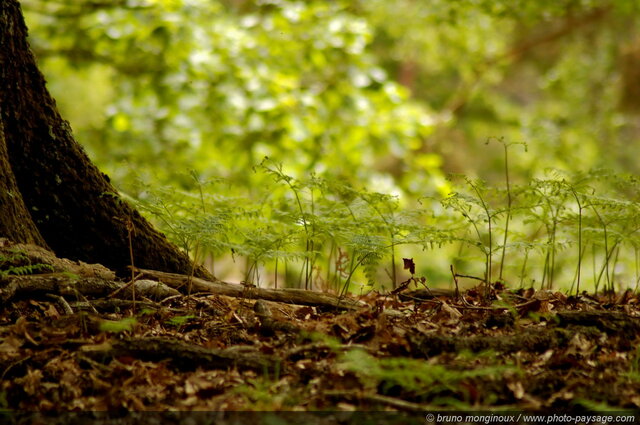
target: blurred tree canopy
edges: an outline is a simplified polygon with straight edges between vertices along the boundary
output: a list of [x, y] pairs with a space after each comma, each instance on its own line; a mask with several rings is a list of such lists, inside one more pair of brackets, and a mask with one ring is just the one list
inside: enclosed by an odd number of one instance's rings
[[246, 181], [247, 170], [266, 156], [285, 163], [296, 176], [308, 171], [327, 172], [348, 180], [380, 185], [388, 191], [418, 193], [446, 189], [441, 170], [487, 175], [500, 170], [500, 150], [483, 145], [488, 136], [529, 143], [531, 153], [518, 159], [517, 168], [527, 176], [544, 167], [585, 168], [604, 165], [635, 172], [639, 166], [632, 159], [638, 152], [638, 101], [640, 45], [638, 4], [634, 1], [600, 2], [581, 0], [525, 2], [477, 0], [420, 2], [413, 0], [386, 1], [190, 0], [24, 0], [33, 45], [63, 112], [94, 159], [120, 183], [131, 177], [131, 170], [173, 182], [189, 168]]
[[[428, 108], [410, 100], [407, 90], [390, 78], [369, 50], [374, 33], [365, 18], [354, 14], [344, 2], [260, 2], [256, 3], [188, 0], [137, 2], [26, 2], [27, 10], [31, 11], [33, 46], [51, 79], [52, 89], [78, 132], [78, 139], [85, 143], [93, 157], [119, 181], [128, 178], [128, 171], [117, 163], [125, 159], [139, 173], [145, 169], [168, 182], [190, 168], [244, 181], [248, 170], [266, 156], [286, 162], [296, 172], [329, 172], [349, 180], [365, 180], [386, 172], [384, 157], [404, 158], [433, 129], [433, 120]], [[427, 179], [440, 175], [437, 161], [423, 173]]]
[[628, 155], [638, 152], [638, 90], [640, 83], [638, 77], [640, 45], [638, 3], [633, 1], [603, 2], [572, 0], [531, 2], [521, 1], [440, 1], [420, 2], [405, 0], [397, 2], [361, 2], [375, 31], [373, 49], [391, 75], [412, 91], [413, 98], [429, 105], [433, 110], [452, 118], [448, 126], [426, 141], [424, 148], [445, 155], [451, 168], [459, 172], [468, 172], [474, 169], [485, 175], [500, 168], [491, 152], [486, 152], [480, 141], [490, 136], [528, 143], [531, 152], [517, 161], [520, 170], [529, 175], [544, 167], [575, 169], [606, 166], [637, 173], [639, 167]]

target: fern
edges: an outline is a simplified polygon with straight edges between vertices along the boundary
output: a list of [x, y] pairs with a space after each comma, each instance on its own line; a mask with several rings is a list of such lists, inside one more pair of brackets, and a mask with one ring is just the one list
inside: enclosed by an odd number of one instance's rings
[[28, 275], [40, 273], [44, 271], [54, 271], [53, 267], [47, 264], [32, 264], [34, 265], [12, 266], [5, 270], [0, 270], [0, 277], [6, 277], [4, 276], [14, 275], [19, 276]]
[[[593, 288], [611, 291], [624, 281], [640, 283], [640, 180], [631, 176], [622, 176], [603, 170], [572, 174], [549, 169], [544, 176], [520, 185], [510, 181], [500, 186], [463, 176], [451, 179], [452, 192], [444, 198], [424, 198], [412, 207], [409, 200], [354, 187], [334, 177], [312, 174], [304, 178], [287, 174], [282, 164], [265, 159], [250, 177], [256, 182], [249, 191], [240, 193], [233, 182], [220, 177], [206, 179], [193, 175], [184, 189], [139, 187], [136, 195], [139, 206], [156, 221], [169, 237], [198, 260], [206, 256], [243, 265], [244, 279], [252, 283], [330, 289], [342, 293], [359, 287], [380, 288], [395, 284], [398, 255], [416, 257], [429, 281], [449, 279], [449, 264], [467, 276], [481, 276], [488, 290], [493, 278], [522, 285], [537, 282], [544, 288], [553, 288], [560, 282], [573, 283], [576, 292], [590, 279]], [[590, 278], [584, 272], [589, 262], [593, 271]]]
[[16, 251], [5, 254], [0, 254], [0, 278], [12, 275], [19, 276], [34, 274], [44, 272], [53, 271], [54, 269], [51, 265], [38, 263], [39, 264], [30, 264], [31, 261], [25, 253], [20, 251]]
[[402, 391], [403, 395], [421, 400], [430, 400], [435, 401], [439, 396], [453, 392], [463, 395], [467, 392], [463, 383], [473, 379], [497, 379], [507, 372], [518, 372], [513, 366], [491, 365], [479, 368], [476, 364], [468, 369], [454, 369], [442, 365], [429, 363], [422, 360], [406, 358], [376, 358], [361, 350], [350, 350], [342, 356], [340, 364], [343, 369], [354, 373], [358, 376], [365, 386], [383, 393]]

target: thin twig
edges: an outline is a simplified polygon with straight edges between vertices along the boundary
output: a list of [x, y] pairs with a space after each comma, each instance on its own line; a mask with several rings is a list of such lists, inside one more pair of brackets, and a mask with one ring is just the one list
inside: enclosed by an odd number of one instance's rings
[[[121, 292], [131, 287], [135, 282], [137, 280], [144, 274], [140, 273], [138, 275], [133, 277], [132, 280], [123, 286], [117, 289], [108, 295], [107, 298], [112, 298], [119, 294]], [[132, 271], [134, 270], [132, 267]], [[135, 302], [135, 297], [134, 300]]]
[[55, 301], [61, 306], [64, 311], [65, 314], [70, 315], [74, 314], [73, 310], [66, 300], [61, 296], [53, 294], [46, 294], [46, 297], [51, 299]]
[[406, 411], [421, 412], [428, 411], [431, 406], [414, 403], [400, 399], [382, 395], [340, 390], [328, 390], [323, 393], [328, 396], [338, 397], [342, 397], [350, 399], [361, 399], [384, 404], [402, 410]]
[[463, 296], [463, 302], [466, 304], [461, 306], [459, 305], [451, 305], [451, 307], [462, 309], [475, 310], [506, 310], [519, 309], [535, 303], [539, 301], [546, 301], [543, 299], [533, 299], [523, 303], [511, 306], [506, 307], [492, 306], [475, 306], [468, 303]]
[[456, 273], [455, 275], [456, 277], [467, 278], [482, 281], [480, 282], [485, 282], [485, 279], [483, 278], [478, 277], [469, 275], [458, 274]]

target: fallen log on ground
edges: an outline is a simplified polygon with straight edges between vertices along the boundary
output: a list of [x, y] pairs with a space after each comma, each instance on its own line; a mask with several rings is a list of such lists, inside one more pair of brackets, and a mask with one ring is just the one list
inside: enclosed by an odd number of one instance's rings
[[205, 292], [239, 298], [260, 299], [291, 304], [328, 307], [351, 310], [364, 306], [364, 304], [347, 298], [340, 298], [334, 295], [299, 289], [269, 289], [217, 281], [210, 281], [190, 276], [136, 268], [136, 272], [140, 273], [144, 276], [156, 279], [171, 287], [185, 291], [198, 292]]

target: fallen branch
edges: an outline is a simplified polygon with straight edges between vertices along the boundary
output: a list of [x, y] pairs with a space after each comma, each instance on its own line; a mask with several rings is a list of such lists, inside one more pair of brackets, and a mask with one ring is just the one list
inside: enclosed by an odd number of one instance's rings
[[210, 281], [190, 276], [136, 268], [136, 271], [140, 272], [145, 276], [157, 279], [169, 286], [178, 289], [191, 283], [193, 290], [239, 298], [260, 299], [291, 304], [330, 307], [341, 309], [355, 309], [365, 305], [349, 299], [340, 299], [334, 295], [299, 289], [271, 289], [252, 287], [220, 281]]
[[403, 293], [398, 294], [400, 301], [417, 300], [421, 301], [426, 300], [436, 299], [439, 297], [454, 297], [456, 293], [454, 290], [443, 288], [438, 288], [426, 289], [423, 288]]
[[[82, 277], [63, 272], [21, 276], [6, 276], [0, 279], [0, 300], [5, 303], [19, 295], [49, 294], [74, 297], [86, 296], [96, 298], [105, 297], [122, 288], [124, 284], [110, 278], [98, 277]], [[158, 282], [146, 280], [138, 280], [134, 285], [136, 293], [149, 298], [160, 299], [180, 293]], [[129, 287], [119, 294], [120, 298], [131, 298], [133, 287]]]
[[4, 303], [19, 295], [49, 294], [73, 296], [79, 294], [94, 297], [102, 297], [119, 288], [118, 283], [110, 279], [106, 279], [99, 277], [89, 277], [77, 278], [65, 273], [51, 273], [44, 274], [21, 276], [7, 276], [0, 280], [2, 288], [0, 290], [0, 297]]

